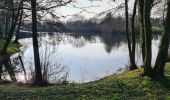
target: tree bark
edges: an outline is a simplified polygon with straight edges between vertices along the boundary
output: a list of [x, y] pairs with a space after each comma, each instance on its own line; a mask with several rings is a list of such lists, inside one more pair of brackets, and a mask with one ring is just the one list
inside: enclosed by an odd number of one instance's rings
[[139, 0], [138, 5], [139, 5], [138, 10], [139, 8], [139, 17], [140, 25], [140, 29], [141, 41], [142, 39], [141, 43], [142, 53], [142, 59], [144, 64], [145, 56], [145, 44], [144, 37], [145, 39], [144, 32], [144, 0]]
[[156, 61], [154, 68], [154, 72], [155, 72], [154, 74], [156, 78], [160, 78], [164, 77], [164, 70], [166, 62], [168, 58], [168, 50], [170, 43], [170, 27], [169, 29], [170, 25], [170, 0], [168, 0], [168, 4], [167, 2], [168, 5], [166, 18], [165, 25], [165, 31], [162, 37], [160, 45], [159, 50]]
[[128, 44], [129, 56], [130, 61], [130, 65], [129, 69], [132, 70], [136, 69], [137, 68], [135, 62], [135, 57], [133, 55], [131, 45], [131, 41], [129, 33], [129, 20], [128, 7], [128, 0], [125, 0], [125, 9], [126, 23], [126, 36]]
[[138, 0], [135, 0], [134, 5], [133, 12], [131, 20], [132, 25], [131, 23], [132, 37], [131, 35], [132, 41], [132, 53], [131, 51], [132, 55], [131, 53], [132, 57], [132, 61], [131, 65], [132, 69], [137, 69], [136, 62], [135, 64], [135, 59], [136, 45], [136, 40], [135, 27], [135, 22], [136, 12], [137, 4]]
[[27, 84], [27, 79], [26, 72], [23, 61], [22, 62], [22, 58], [19, 54], [19, 58], [21, 65], [22, 68], [24, 73], [25, 81]]
[[9, 28], [9, 24], [8, 26], [9, 23], [9, 19], [7, 15], [5, 18], [5, 26], [4, 39], [6, 40], [8, 36]]
[[3, 67], [0, 61], [0, 81], [2, 81], [2, 67]]
[[150, 18], [151, 14], [151, 11], [153, 0], [144, 0], [144, 35], [145, 39], [144, 37], [145, 41], [144, 39], [145, 43], [145, 58], [143, 68], [144, 66], [144, 75], [151, 76], [152, 74], [152, 69], [151, 65], [152, 57], [152, 35], [151, 22]]
[[33, 37], [32, 35], [33, 40], [33, 44], [34, 56], [35, 70], [35, 76], [34, 85], [40, 86], [43, 85], [43, 82], [41, 68], [40, 64], [39, 51], [38, 41], [37, 36], [38, 38], [37, 29], [37, 17], [36, 12], [37, 14], [36, 9], [36, 0], [31, 0], [32, 14], [32, 31]]
[[[20, 10], [20, 17], [18, 27], [16, 34], [16, 35], [14, 42], [16, 43], [20, 43], [18, 42], [20, 29], [22, 21], [23, 12], [23, 8], [22, 7]], [[23, 3], [22, 6], [23, 7]]]

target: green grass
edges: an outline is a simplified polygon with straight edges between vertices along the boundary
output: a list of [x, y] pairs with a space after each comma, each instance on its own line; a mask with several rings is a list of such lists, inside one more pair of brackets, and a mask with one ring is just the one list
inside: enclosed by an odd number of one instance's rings
[[18, 100], [24, 99], [29, 100], [149, 100], [159, 100], [157, 99], [164, 100], [169, 100], [170, 98], [170, 64], [167, 64], [166, 71], [166, 78], [159, 81], [152, 80], [151, 78], [147, 77], [140, 77], [142, 76], [138, 75], [142, 73], [142, 69], [138, 69], [134, 71], [126, 72], [123, 73], [116, 76], [109, 76], [105, 78], [95, 82], [82, 84], [74, 84], [56, 85], [45, 87], [30, 87], [22, 86], [7, 84], [1, 84], [0, 87], [0, 98], [1, 100], [5, 99]]
[[[19, 49], [21, 45], [14, 43], [10, 43], [10, 44], [7, 51], [8, 54], [11, 55], [19, 51]], [[1, 37], [0, 40], [0, 51], [3, 47], [4, 41]]]

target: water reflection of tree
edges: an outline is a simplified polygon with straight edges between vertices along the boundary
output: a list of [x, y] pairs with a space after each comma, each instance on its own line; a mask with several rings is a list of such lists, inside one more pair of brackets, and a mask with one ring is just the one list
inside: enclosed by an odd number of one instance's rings
[[100, 37], [101, 40], [104, 45], [105, 49], [107, 53], [111, 53], [114, 48], [119, 48], [119, 47], [121, 44], [126, 42], [123, 35], [118, 33], [115, 35], [112, 33], [107, 33], [105, 34], [101, 34]]
[[83, 34], [70, 34], [66, 36], [66, 38], [69, 44], [70, 44], [74, 47], [78, 48], [82, 48], [83, 47], [89, 43], [96, 43], [97, 39], [96, 41], [96, 36], [98, 35], [94, 34], [84, 33], [85, 34], [81, 33]]
[[[53, 32], [49, 33], [45, 33], [39, 34], [40, 38], [41, 41], [45, 39], [43, 38], [47, 38], [48, 42], [54, 46], [56, 45], [63, 44], [70, 44], [74, 47], [78, 48], [82, 48], [83, 47], [89, 43], [103, 43], [104, 45], [105, 50], [107, 53], [111, 53], [114, 48], [120, 48], [118, 47], [122, 45], [120, 44], [126, 43], [126, 41], [125, 34], [122, 32], [105, 33], [56, 33]], [[159, 34], [154, 34], [153, 37], [154, 40], [159, 38]], [[137, 42], [139, 45], [141, 40], [137, 39]], [[140, 38], [139, 37], [139, 35], [136, 36], [138, 37], [136, 38]]]
[[[50, 44], [54, 46], [61, 44], [70, 44], [74, 47], [78, 48], [82, 48], [83, 47], [89, 43], [95, 43], [99, 42], [104, 44], [105, 46], [105, 48], [106, 52], [110, 53], [114, 47], [116, 48], [120, 46], [121, 42], [125, 42], [125, 38], [124, 40], [123, 37], [120, 33], [108, 33], [106, 34], [102, 33], [104, 34], [98, 33], [100, 34], [96, 33], [74, 33], [76, 34], [72, 33], [54, 33], [50, 32], [52, 33], [39, 33], [39, 41], [48, 41], [48, 44]], [[40, 46], [43, 45], [44, 42], [40, 42], [39, 44]]]
[[[123, 43], [121, 42], [126, 42], [123, 35], [120, 33], [107, 33], [103, 34], [105, 33], [101, 34], [100, 32], [100, 34], [86, 33], [82, 34], [84, 33], [80, 34], [71, 34], [70, 37], [71, 38], [73, 39], [71, 40], [75, 42], [71, 42], [71, 41], [68, 43], [73, 43], [71, 44], [78, 48], [83, 47], [88, 43], [95, 43], [100, 42], [98, 43], [103, 43], [105, 48], [106, 52], [109, 53], [111, 52], [113, 48], [117, 48]], [[75, 45], [75, 44], [79, 44], [80, 45]]]

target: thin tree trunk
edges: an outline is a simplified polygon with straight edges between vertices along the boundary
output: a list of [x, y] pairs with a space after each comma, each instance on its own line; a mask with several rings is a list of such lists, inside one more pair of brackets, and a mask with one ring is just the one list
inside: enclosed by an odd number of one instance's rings
[[3, 67], [0, 61], [0, 81], [2, 81], [2, 67]]
[[22, 68], [24, 73], [25, 81], [27, 83], [26, 71], [21, 57], [20, 55], [19, 58], [21, 65]]
[[135, 22], [136, 12], [137, 4], [138, 0], [135, 0], [134, 5], [132, 17], [131, 21], [132, 23], [131, 27], [132, 31], [132, 64], [131, 65], [132, 69], [137, 69], [136, 62], [135, 64], [135, 59], [136, 45], [136, 40], [135, 27]]
[[33, 44], [34, 56], [35, 70], [35, 76], [34, 85], [39, 85], [37, 86], [43, 85], [43, 82], [41, 68], [40, 64], [39, 51], [38, 41], [37, 36], [38, 38], [37, 29], [37, 20], [36, 16], [37, 18], [36, 13], [37, 13], [36, 10], [36, 0], [31, 0], [32, 14], [32, 26], [33, 40]]
[[168, 56], [168, 50], [170, 43], [170, 27], [169, 29], [170, 25], [170, 0], [168, 0], [167, 16], [166, 18], [165, 25], [165, 31], [162, 37], [160, 45], [159, 50], [156, 61], [154, 68], [155, 76], [156, 78], [160, 78], [164, 77], [164, 70], [165, 66]]
[[133, 58], [131, 45], [131, 41], [129, 33], [129, 20], [128, 7], [128, 0], [125, 0], [125, 9], [126, 23], [126, 36], [128, 44], [129, 56], [130, 61], [130, 65], [129, 69], [132, 70], [136, 69], [137, 68], [135, 62], [135, 58]]
[[[22, 9], [21, 7], [20, 13], [20, 17], [18, 27], [16, 34], [16, 36], [14, 42], [17, 43], [18, 43], [19, 38], [19, 34], [22, 21], [23, 12], [23, 8]], [[22, 8], [23, 6], [23, 5], [22, 3]]]
[[8, 25], [9, 27], [8, 23], [9, 25], [9, 19], [7, 15], [5, 18], [5, 26], [4, 39], [6, 40], [8, 36], [8, 35], [9, 30], [8, 32], [9, 28]]
[[166, 10], [167, 0], [164, 0], [165, 5], [164, 3], [163, 7], [164, 5], [163, 10], [163, 14], [162, 12], [163, 16], [162, 15], [163, 20], [162, 18], [164, 29], [165, 27], [165, 14]]
[[145, 56], [145, 44], [144, 37], [145, 39], [144, 32], [144, 0], [139, 0], [138, 5], [139, 5], [138, 9], [139, 7], [139, 14], [140, 28], [140, 32], [142, 43], [141, 42], [142, 54], [142, 59], [144, 64]]
[[13, 25], [15, 21], [15, 13], [14, 4], [13, 0], [11, 0], [12, 12], [12, 20], [11, 25]]
[[125, 10], [126, 24], [126, 37], [128, 44], [129, 55], [130, 61], [130, 63], [132, 59], [131, 58], [131, 45], [129, 33], [129, 26], [128, 28], [129, 24], [129, 20], [128, 22], [129, 18], [128, 15], [129, 17], [128, 12], [128, 0], [125, 0]]

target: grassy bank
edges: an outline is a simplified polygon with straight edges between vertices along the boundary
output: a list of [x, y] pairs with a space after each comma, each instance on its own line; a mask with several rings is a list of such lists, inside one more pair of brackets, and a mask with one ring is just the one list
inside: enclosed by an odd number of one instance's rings
[[[7, 51], [9, 55], [11, 55], [19, 51], [19, 49], [21, 45], [14, 43], [10, 43], [9, 47]], [[0, 40], [0, 52], [3, 47], [4, 41], [1, 37]]]
[[166, 78], [161, 80], [162, 81], [156, 81], [151, 79], [147, 77], [142, 77], [138, 75], [142, 72], [142, 69], [138, 69], [134, 71], [129, 72], [125, 72], [116, 76], [110, 76], [98, 81], [90, 83], [82, 84], [73, 84], [59, 85], [55, 85], [47, 87], [41, 87], [37, 88], [13, 85], [9, 84], [7, 85], [1, 84], [0, 87], [0, 96], [1, 100], [5, 99], [18, 100], [22, 99], [35, 100], [76, 100], [74, 99], [83, 100], [114, 100], [118, 99], [118, 100], [122, 99], [133, 100], [145, 100], [151, 99], [155, 100], [160, 99], [170, 99], [170, 64], [167, 64], [166, 71]]

